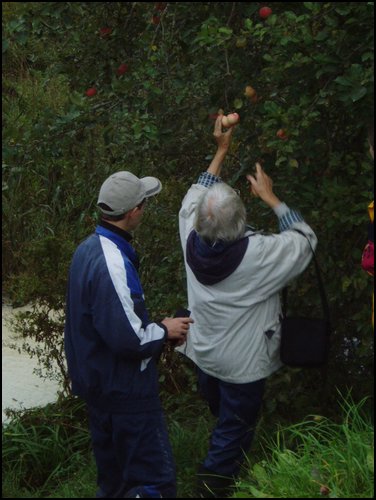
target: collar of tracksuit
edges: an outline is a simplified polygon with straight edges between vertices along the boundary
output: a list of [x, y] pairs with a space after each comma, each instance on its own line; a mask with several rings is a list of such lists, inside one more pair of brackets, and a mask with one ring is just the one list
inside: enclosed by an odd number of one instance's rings
[[103, 236], [109, 239], [116, 244], [119, 249], [125, 253], [137, 270], [138, 270], [139, 266], [139, 259], [134, 249], [130, 243], [132, 239], [132, 235], [126, 231], [121, 229], [116, 226], [105, 221], [101, 221], [96, 228], [95, 233], [98, 235]]

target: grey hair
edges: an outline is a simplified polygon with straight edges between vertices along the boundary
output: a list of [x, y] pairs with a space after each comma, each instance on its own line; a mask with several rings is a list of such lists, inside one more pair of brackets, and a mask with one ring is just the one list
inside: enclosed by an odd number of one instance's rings
[[194, 228], [201, 237], [210, 244], [214, 244], [218, 241], [232, 242], [241, 238], [245, 234], [246, 212], [243, 202], [235, 191], [228, 185], [224, 183], [216, 183], [205, 192], [199, 201], [195, 215]]

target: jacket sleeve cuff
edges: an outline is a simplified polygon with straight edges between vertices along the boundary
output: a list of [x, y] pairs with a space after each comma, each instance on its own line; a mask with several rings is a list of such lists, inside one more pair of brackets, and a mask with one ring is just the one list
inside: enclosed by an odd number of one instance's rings
[[282, 202], [273, 209], [278, 218], [280, 218], [287, 214], [289, 210], [288, 206], [284, 203]]
[[163, 329], [165, 333], [164, 340], [167, 341], [168, 339], [168, 331], [167, 327], [162, 323], [158, 322], [156, 324]]
[[215, 175], [208, 172], [203, 172], [199, 177], [197, 184], [201, 185], [205, 187], [210, 188], [213, 184], [217, 183], [222, 182], [221, 178]]
[[304, 222], [304, 219], [301, 214], [297, 211], [290, 209], [285, 203], [280, 203], [276, 208], [275, 206], [274, 211], [279, 219], [279, 225], [281, 233], [282, 232], [289, 229], [296, 223]]

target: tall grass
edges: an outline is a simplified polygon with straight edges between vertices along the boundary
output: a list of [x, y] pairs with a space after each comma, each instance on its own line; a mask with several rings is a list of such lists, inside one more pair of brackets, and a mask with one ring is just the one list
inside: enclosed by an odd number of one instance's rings
[[274, 438], [266, 438], [265, 459], [252, 466], [248, 462], [248, 470], [243, 480], [239, 483], [234, 498], [316, 498], [324, 496], [331, 498], [372, 498], [374, 494], [373, 489], [374, 475], [373, 446], [374, 431], [370, 420], [364, 416], [362, 410], [365, 400], [357, 404], [344, 401], [342, 405], [343, 421], [338, 424], [320, 416], [313, 416], [302, 422], [279, 430]]
[[[2, 498], [93, 498], [96, 490], [96, 467], [91, 449], [84, 403], [74, 398], [69, 398], [57, 403], [53, 403], [44, 408], [22, 411], [13, 411], [13, 418], [2, 430]], [[190, 394], [185, 393], [174, 396], [165, 394], [164, 400], [166, 409], [169, 433], [178, 473], [177, 484], [179, 498], [192, 498], [195, 485], [195, 474], [199, 463], [205, 455], [210, 431], [213, 423], [205, 404]]]
[[40, 495], [45, 495], [56, 487], [57, 482], [66, 479], [87, 461], [90, 440], [84, 416], [84, 404], [72, 398], [66, 400], [61, 404], [51, 404], [44, 408], [15, 414], [13, 419], [2, 428], [2, 449], [3, 497], [16, 498], [24, 491], [27, 497], [34, 491], [38, 491]]
[[169, 434], [177, 470], [177, 498], [196, 498], [196, 475], [199, 465], [206, 455], [209, 444], [209, 439], [211, 431], [214, 426], [214, 420], [204, 402], [191, 394], [182, 394], [165, 399]]
[[[257, 442], [248, 457], [258, 457], [249, 460], [233, 494], [233, 498], [316, 498], [324, 496], [331, 498], [373, 498], [373, 426], [363, 411], [364, 400], [358, 404], [347, 402], [342, 403], [343, 417], [338, 424], [322, 416], [313, 416], [300, 423], [281, 429], [272, 436], [269, 424], [268, 437], [260, 437], [261, 429], [257, 432]], [[2, 470], [3, 474], [3, 498], [94, 498], [96, 487], [96, 469], [92, 453], [83, 403], [72, 398], [57, 405], [52, 404], [43, 409], [29, 411], [12, 420], [3, 430]], [[197, 468], [207, 453], [210, 434], [214, 421], [204, 403], [190, 394], [180, 394], [165, 398], [165, 403], [168, 427], [177, 469], [177, 480], [178, 498], [195, 498], [195, 480]]]

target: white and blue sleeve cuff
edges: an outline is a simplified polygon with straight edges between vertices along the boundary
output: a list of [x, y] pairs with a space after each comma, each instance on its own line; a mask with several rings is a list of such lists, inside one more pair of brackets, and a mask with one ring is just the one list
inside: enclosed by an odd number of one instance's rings
[[223, 182], [221, 178], [215, 175], [208, 172], [203, 172], [199, 177], [198, 181], [197, 182], [198, 184], [203, 186], [209, 188], [214, 184], [216, 183]]
[[284, 203], [280, 203], [277, 207], [274, 208], [274, 211], [277, 216], [279, 220], [279, 227], [281, 232], [285, 231], [292, 227], [295, 223], [304, 222], [304, 219], [299, 212], [291, 209]]

